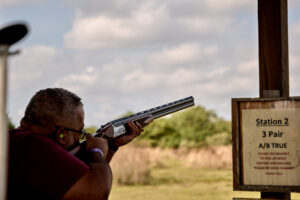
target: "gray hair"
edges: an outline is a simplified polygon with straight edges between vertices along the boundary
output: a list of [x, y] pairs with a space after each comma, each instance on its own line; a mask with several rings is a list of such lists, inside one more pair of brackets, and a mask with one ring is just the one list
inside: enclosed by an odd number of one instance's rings
[[50, 88], [38, 91], [31, 99], [25, 111], [25, 115], [24, 115], [23, 119], [43, 126], [50, 127], [57, 125], [63, 121], [68, 120], [73, 120], [73, 115], [74, 117], [75, 110], [78, 106], [82, 106], [81, 98], [75, 94], [71, 92], [61, 88]]

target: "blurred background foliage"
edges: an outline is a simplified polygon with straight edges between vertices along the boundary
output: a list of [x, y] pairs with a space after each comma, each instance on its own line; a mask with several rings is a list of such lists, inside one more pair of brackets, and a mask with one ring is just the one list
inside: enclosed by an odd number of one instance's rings
[[11, 130], [9, 129], [14, 129], [15, 127], [15, 126], [12, 122], [10, 118], [8, 116], [8, 129]]
[[137, 144], [145, 144], [153, 147], [172, 148], [186, 147], [189, 148], [197, 148], [207, 146], [211, 146], [226, 145], [231, 144], [231, 122], [218, 117], [216, 113], [212, 111], [208, 110], [201, 106], [195, 106], [180, 112], [175, 113], [165, 118], [158, 119], [145, 128], [144, 132], [141, 136], [137, 138]]

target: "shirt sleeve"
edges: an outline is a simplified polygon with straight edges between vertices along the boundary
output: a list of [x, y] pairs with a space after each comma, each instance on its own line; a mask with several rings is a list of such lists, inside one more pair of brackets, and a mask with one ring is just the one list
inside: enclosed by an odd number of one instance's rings
[[18, 165], [21, 170], [19, 175], [20, 179], [24, 181], [26, 185], [33, 189], [41, 192], [50, 196], [57, 197], [62, 197], [72, 185], [89, 170], [88, 166], [80, 160], [62, 148], [57, 144], [51, 140], [46, 137], [41, 136], [37, 135], [29, 135], [24, 138], [23, 141], [19, 147], [20, 157]]

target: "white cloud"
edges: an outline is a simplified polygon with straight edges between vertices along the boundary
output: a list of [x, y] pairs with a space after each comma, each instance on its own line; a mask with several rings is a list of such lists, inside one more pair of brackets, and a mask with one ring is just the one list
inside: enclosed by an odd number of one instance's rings
[[[299, 44], [300, 40], [299, 41], [300, 31], [300, 20], [298, 16], [298, 20], [296, 17], [296, 20], [289, 24], [289, 30], [290, 28], [289, 35], [289, 70], [290, 78], [289, 76], [290, 84], [289, 82], [290, 90], [290, 96], [299, 96], [300, 94], [300, 89], [299, 91], [300, 85], [299, 79], [300, 73], [300, 67], [299, 69], [300, 61], [300, 48]], [[292, 8], [289, 11], [291, 10], [295, 12], [299, 12], [299, 1], [291, 1], [291, 4], [288, 5]]]
[[205, 8], [209, 10], [209, 12], [213, 13], [226, 12], [231, 12], [239, 10], [252, 8], [258, 3], [252, 0], [225, 0], [227, 1], [221, 0], [204, 0], [203, 3], [205, 6]]
[[112, 0], [108, 1], [88, 0], [84, 1], [78, 0], [64, 0], [72, 6], [79, 10], [82, 16], [90, 16], [94, 15], [99, 12], [111, 15], [118, 16], [127, 16], [132, 10], [136, 10], [140, 7], [144, 5], [161, 5], [163, 4], [171, 10], [172, 17], [182, 15], [193, 15], [196, 13], [203, 13], [206, 15], [222, 15], [224, 14], [229, 15], [233, 15], [237, 12], [242, 12], [255, 9], [258, 2], [251, 0], [225, 0], [227, 1], [219, 0], [203, 0], [199, 1], [189, 0], [181, 1], [183, 0], [166, 0], [162, 1], [158, 0], [145, 1], [133, 0]]
[[170, 48], [166, 48], [164, 49], [160, 52], [153, 53], [153, 54], [150, 58], [150, 60], [158, 65], [165, 65], [178, 64], [182, 64], [194, 62], [201, 59], [203, 55], [202, 51], [199, 45], [195, 43], [186, 43], [175, 47]]
[[296, 35], [297, 36], [299, 36], [300, 34], [300, 19], [297, 23], [293, 24], [292, 29], [292, 33]]
[[[289, 96], [299, 96], [300, 94], [299, 87], [300, 89], [299, 75], [300, 77], [300, 71], [299, 67], [300, 63], [300, 56], [298, 55], [291, 55], [290, 58], [290, 67], [289, 71], [290, 77], [290, 87], [291, 95]], [[295, 51], [294, 53], [296, 53]]]
[[[251, 91], [256, 91], [255, 84], [257, 85], [256, 80], [251, 77], [240, 75], [252, 69], [255, 64], [254, 60], [242, 61], [235, 66], [241, 66], [244, 71], [234, 70], [233, 65], [218, 65], [219, 60], [214, 58], [222, 51], [221, 47], [214, 45], [203, 45], [188, 43], [184, 43], [168, 48], [162, 48], [150, 53], [146, 53], [138, 56], [139, 60], [135, 57], [129, 58], [126, 56], [113, 59], [103, 63], [95, 60], [92, 65], [83, 63], [91, 63], [90, 59], [91, 54], [80, 54], [82, 59], [87, 59], [83, 62], [79, 63], [77, 67], [72, 65], [71, 60], [77, 56], [73, 56], [69, 57], [53, 47], [41, 46], [36, 46], [28, 48], [18, 59], [18, 66], [22, 63], [27, 64], [26, 70], [21, 72], [18, 78], [14, 78], [14, 83], [19, 83], [18, 79], [25, 84], [19, 84], [19, 88], [14, 91], [20, 93], [27, 81], [33, 81], [29, 84], [35, 84], [39, 87], [38, 83], [43, 79], [50, 77], [54, 77], [52, 86], [66, 88], [80, 95], [84, 100], [87, 117], [87, 124], [95, 124], [96, 121], [105, 121], [121, 114], [127, 110], [139, 111], [147, 108], [147, 105], [156, 105], [187, 96], [193, 95], [198, 103], [211, 106], [208, 108], [225, 109], [217, 105], [225, 102], [225, 100], [242, 91], [252, 93]], [[165, 64], [155, 68], [151, 68], [154, 55], [161, 58], [165, 57], [166, 61], [160, 60], [160, 62]], [[22, 76], [30, 78], [36, 71], [43, 72], [31, 80], [22, 80]], [[62, 64], [57, 61], [62, 59], [73, 68], [64, 69]], [[203, 57], [210, 58], [204, 62]], [[153, 95], [158, 98], [154, 102]], [[33, 52], [36, 57], [30, 57]], [[202, 54], [201, 59], [197, 57]], [[27, 71], [28, 67], [32, 71]]]
[[226, 74], [226, 72], [228, 72], [230, 68], [231, 67], [220, 67], [216, 69], [214, 69], [210, 71], [206, 74], [205, 73], [205, 78], [208, 79], [215, 79], [219, 77], [225, 76]]
[[99, 76], [96, 72], [95, 74], [95, 69], [93, 66], [89, 66], [85, 68], [83, 72], [80, 72], [76, 74], [74, 73], [67, 75], [58, 80], [54, 83], [54, 87], [59, 87], [66, 88], [76, 93], [81, 93], [87, 88], [96, 83], [97, 80], [99, 80]]
[[204, 54], [207, 56], [216, 56], [217, 52], [218, 54], [219, 46], [215, 45], [210, 45], [204, 48]]
[[98, 17], [86, 18], [82, 19], [78, 19], [75, 23], [72, 30], [65, 36], [65, 43], [67, 47], [75, 48], [92, 49], [111, 47], [114, 47], [127, 42], [133, 39], [139, 35], [138, 31], [134, 31], [128, 24], [124, 24], [124, 20], [108, 18], [104, 16], [100, 16]]
[[77, 18], [74, 23], [71, 31], [64, 36], [66, 46], [72, 48], [97, 49], [115, 47], [123, 46], [130, 43], [134, 43], [139, 42], [148, 38], [157, 36], [161, 29], [164, 28], [161, 24], [164, 20], [164, 19], [168, 20], [168, 16], [163, 6], [156, 8], [151, 7], [147, 4], [142, 6], [137, 10], [132, 12], [130, 16], [126, 18], [122, 17], [116, 17], [101, 15], [90, 17]]
[[250, 60], [240, 63], [237, 67], [237, 72], [241, 75], [245, 76], [245, 75], [249, 76], [250, 74], [254, 74], [258, 75], [258, 71], [259, 67], [258, 60], [256, 59], [252, 59], [254, 60]]
[[[251, 1], [247, 0], [244, 4], [234, 0], [230, 0], [229, 5], [236, 5], [232, 8], [225, 3], [220, 1], [214, 0], [213, 2], [207, 1], [189, 1], [185, 2], [179, 1], [144, 1], [132, 3], [125, 1], [121, 3], [117, 1], [113, 1], [104, 5], [103, 13], [100, 7], [97, 12], [87, 12], [96, 8], [79, 7], [77, 16], [73, 23], [72, 28], [69, 32], [64, 35], [64, 45], [70, 48], [89, 50], [94, 50], [111, 48], [139, 46], [167, 43], [174, 43], [186, 41], [191, 42], [198, 40], [202, 37], [211, 37], [222, 34], [226, 31], [240, 28], [240, 26], [234, 21], [236, 17], [234, 12], [229, 12], [239, 8], [243, 8], [248, 9], [249, 5]], [[124, 7], [124, 2], [130, 3], [124, 14], [118, 12], [121, 7]], [[208, 11], [215, 7], [219, 10], [226, 10], [225, 14], [219, 11], [212, 14]], [[87, 1], [90, 2], [97, 7], [95, 1]], [[209, 10], [205, 10], [207, 7]]]
[[168, 76], [166, 76], [166, 80], [167, 86], [174, 87], [178, 87], [186, 85], [192, 83], [199, 81], [201, 79], [201, 75], [197, 70], [193, 69], [189, 69], [179, 68]]
[[216, 17], [211, 17], [209, 18], [197, 16], [191, 17], [187, 16], [189, 17], [183, 17], [178, 19], [179, 24], [186, 30], [194, 32], [194, 34], [214, 34], [222, 32], [232, 23], [232, 18], [230, 17], [222, 17], [224, 18]]
[[61, 75], [59, 71], [60, 66], [58, 61], [61, 54], [60, 50], [56, 48], [51, 46], [39, 45], [34, 45], [23, 48], [20, 54], [15, 56], [11, 56], [8, 63], [9, 64], [8, 71], [8, 98], [9, 114], [12, 118], [15, 123], [17, 123], [23, 115], [25, 108], [31, 97], [34, 93], [43, 88], [51, 86], [51, 81], [52, 79]]
[[28, 86], [35, 83], [39, 80], [45, 75], [46, 71], [56, 68], [55, 62], [57, 57], [59, 53], [57, 49], [50, 46], [36, 45], [25, 48], [20, 55], [16, 56], [12, 61], [12, 67], [10, 75], [10, 85], [13, 91], [19, 90], [25, 86]]
[[126, 92], [139, 92], [145, 90], [147, 90], [160, 86], [160, 83], [163, 81], [164, 77], [162, 74], [158, 73], [150, 73], [143, 71], [140, 69], [135, 71], [134, 71], [124, 75], [123, 79], [122, 77], [122, 82], [120, 86], [123, 91]]

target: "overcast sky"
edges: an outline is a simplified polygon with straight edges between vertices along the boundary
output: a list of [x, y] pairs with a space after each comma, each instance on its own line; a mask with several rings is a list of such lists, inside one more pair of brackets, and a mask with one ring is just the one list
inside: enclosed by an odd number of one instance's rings
[[[196, 103], [216, 112], [223, 119], [231, 119], [231, 97], [259, 97], [258, 70], [257, 0], [111, 0], [107, 1], [87, 0], [0, 0], [0, 27], [19, 21], [27, 23], [30, 29], [28, 36], [11, 49], [21, 49], [22, 54], [10, 57], [9, 64], [8, 111], [10, 117], [17, 126], [32, 95], [38, 90], [50, 87], [62, 87], [72, 91], [82, 97], [86, 114], [85, 125], [100, 125], [114, 119], [129, 110], [135, 112], [193, 95]], [[289, 0], [289, 40], [290, 62], [290, 96], [300, 96], [300, 67], [300, 0]]]

